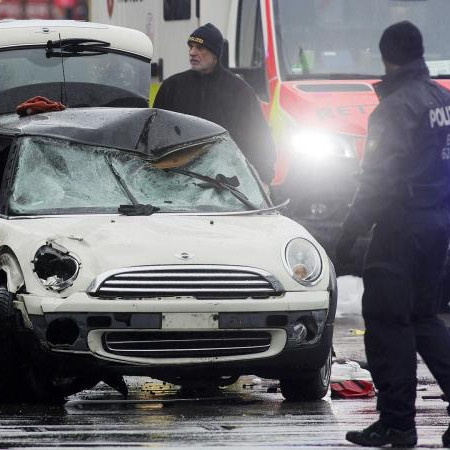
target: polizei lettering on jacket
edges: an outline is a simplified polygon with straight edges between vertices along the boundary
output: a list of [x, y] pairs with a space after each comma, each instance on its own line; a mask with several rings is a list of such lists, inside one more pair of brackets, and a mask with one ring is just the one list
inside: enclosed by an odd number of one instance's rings
[[435, 126], [436, 125], [440, 127], [446, 126], [450, 126], [450, 106], [443, 106], [445, 107], [440, 107], [433, 109], [429, 111], [429, 115], [431, 128], [434, 128]]

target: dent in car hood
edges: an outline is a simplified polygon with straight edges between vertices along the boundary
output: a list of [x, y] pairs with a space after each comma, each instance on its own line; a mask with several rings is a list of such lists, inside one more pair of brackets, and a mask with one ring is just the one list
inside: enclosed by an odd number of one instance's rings
[[21, 136], [31, 135], [58, 138], [95, 146], [110, 147], [139, 153], [151, 160], [161, 158], [182, 146], [208, 139], [226, 132], [223, 128], [211, 122], [191, 116], [163, 110], [144, 108], [70, 108], [63, 111], [44, 113], [20, 118], [8, 116], [0, 119], [0, 132]]
[[[30, 263], [37, 249], [47, 241], [51, 240], [73, 253], [81, 261], [82, 267], [75, 284], [63, 293], [68, 296], [73, 292], [86, 289], [95, 277], [106, 271], [123, 267], [154, 265], [200, 264], [213, 265], [236, 265], [260, 268], [271, 273], [288, 289], [298, 289], [298, 285], [290, 276], [284, 267], [282, 256], [286, 244], [295, 237], [304, 237], [315, 243], [325, 262], [326, 254], [303, 227], [289, 219], [278, 214], [247, 216], [178, 216], [170, 214], [156, 214], [146, 217], [102, 216], [29, 219], [12, 220], [8, 222], [9, 231], [4, 240], [5, 245], [9, 245], [20, 261], [29, 292], [36, 292], [43, 289], [32, 271]], [[182, 253], [188, 253], [191, 258], [187, 261], [180, 257]], [[324, 273], [326, 285], [328, 275]], [[317, 289], [324, 288], [318, 285]]]

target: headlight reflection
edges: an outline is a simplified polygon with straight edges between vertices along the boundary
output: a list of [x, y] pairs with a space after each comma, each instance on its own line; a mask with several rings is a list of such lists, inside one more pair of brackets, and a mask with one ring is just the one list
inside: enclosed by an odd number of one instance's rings
[[294, 133], [291, 139], [291, 143], [293, 148], [296, 153], [299, 152], [312, 158], [321, 159], [331, 156], [336, 156], [346, 158], [352, 158], [356, 157], [352, 142], [350, 138], [334, 135], [318, 130], [303, 130]]

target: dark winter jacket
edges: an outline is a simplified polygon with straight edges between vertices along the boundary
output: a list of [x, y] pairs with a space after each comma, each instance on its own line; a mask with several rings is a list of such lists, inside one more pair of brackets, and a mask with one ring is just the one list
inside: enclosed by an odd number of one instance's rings
[[359, 188], [356, 193], [348, 216], [344, 226], [344, 234], [363, 235], [375, 224], [383, 220], [387, 223], [393, 222], [407, 211], [423, 212], [434, 211], [448, 204], [450, 193], [450, 92], [431, 80], [425, 61], [421, 58], [399, 68], [394, 74], [385, 76], [375, 89], [380, 99], [380, 103], [371, 115], [369, 122], [368, 135]]
[[196, 116], [217, 123], [227, 130], [249, 162], [253, 165], [264, 182], [270, 183], [274, 175], [274, 166], [276, 158], [276, 152], [270, 132], [257, 97], [252, 88], [240, 78], [231, 72], [217, 65], [213, 73], [206, 75], [190, 70], [172, 76], [163, 82], [154, 101], [153, 107], [164, 109]]

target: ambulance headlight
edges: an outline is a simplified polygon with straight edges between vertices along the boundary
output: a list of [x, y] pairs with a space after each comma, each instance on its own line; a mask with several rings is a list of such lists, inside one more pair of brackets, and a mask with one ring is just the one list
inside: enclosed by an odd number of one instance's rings
[[285, 261], [286, 267], [291, 276], [299, 283], [303, 285], [310, 285], [318, 281], [322, 273], [323, 263], [319, 252], [311, 242], [303, 238], [295, 238], [286, 245], [285, 252]]
[[350, 137], [346, 137], [332, 134], [318, 130], [306, 129], [293, 133], [291, 140], [291, 144], [295, 153], [302, 153], [309, 157], [317, 159], [323, 159], [332, 156], [347, 158], [354, 158], [355, 156], [354, 144]]

